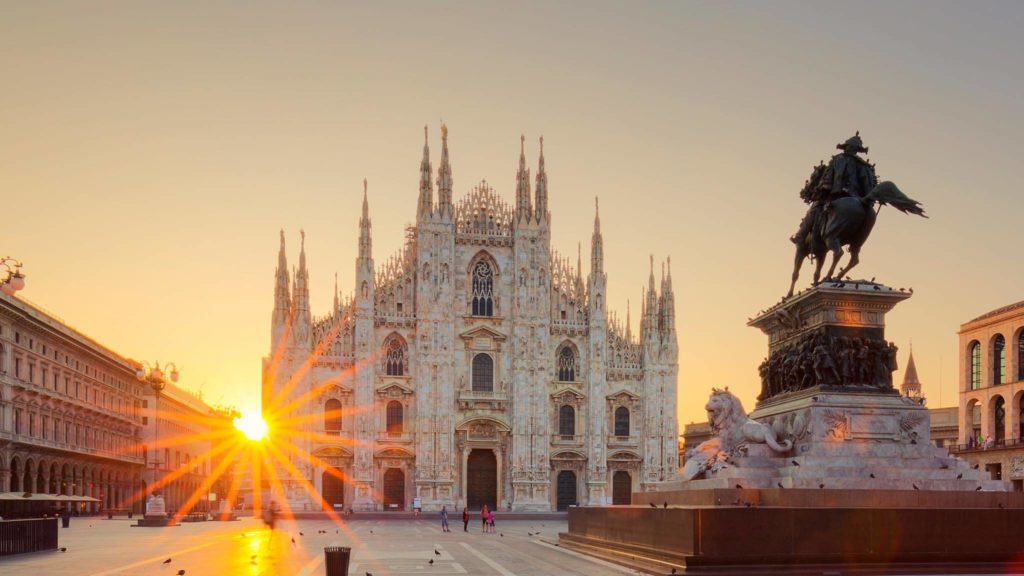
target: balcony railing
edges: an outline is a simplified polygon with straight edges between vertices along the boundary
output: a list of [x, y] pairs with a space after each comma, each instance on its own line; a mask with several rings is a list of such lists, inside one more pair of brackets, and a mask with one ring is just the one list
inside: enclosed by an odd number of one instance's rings
[[1024, 446], [1024, 439], [1016, 438], [1012, 439], [1006, 439], [994, 441], [987, 446], [985, 442], [973, 444], [962, 444], [948, 445], [947, 447], [951, 453], [968, 452], [976, 452], [981, 451], [1014, 448]]
[[584, 435], [576, 435], [554, 434], [552, 437], [552, 443], [556, 445], [581, 445], [584, 439]]
[[639, 440], [638, 436], [632, 435], [626, 436], [612, 435], [607, 436], [607, 443], [610, 445], [626, 445], [633, 446], [637, 445]]

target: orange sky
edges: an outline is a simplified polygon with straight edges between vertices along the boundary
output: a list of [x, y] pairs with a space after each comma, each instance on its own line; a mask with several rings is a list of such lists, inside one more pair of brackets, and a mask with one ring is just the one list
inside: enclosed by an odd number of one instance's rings
[[401, 246], [404, 227], [414, 220], [423, 124], [430, 124], [436, 165], [439, 120], [448, 123], [457, 198], [484, 178], [511, 202], [521, 132], [532, 164], [544, 134], [555, 249], [571, 256], [580, 240], [588, 251], [595, 194], [601, 197], [610, 306], [622, 313], [632, 299], [635, 319], [649, 254], [672, 257], [680, 339], [680, 422], [701, 420], [709, 387], [729, 385], [751, 409], [766, 341], [745, 319], [778, 300], [787, 286], [793, 251], [788, 241], [805, 209], [797, 193], [813, 165], [832, 154], [834, 145], [859, 129], [881, 174], [925, 205], [930, 221], [883, 210], [857, 273], [897, 286], [914, 286], [916, 295], [890, 313], [888, 336], [901, 346], [901, 367], [911, 339], [930, 406], [955, 404], [958, 325], [985, 311], [1021, 299], [1019, 159], [1024, 123], [1020, 66], [1024, 9], [1013, 3], [860, 2], [841, 5], [722, 3], [515, 5], [514, 9], [447, 3], [352, 7], [315, 3], [29, 3], [0, 5], [0, 183], [4, 216], [0, 252], [24, 259], [29, 284], [23, 294], [126, 356], [179, 363], [184, 386], [202, 389], [207, 401], [257, 407], [261, 356], [267, 353], [278, 228], [287, 230], [295, 258], [299, 228], [306, 228], [314, 314], [328, 309], [335, 271], [346, 290], [352, 285], [362, 178], [369, 178], [375, 257], [379, 263]]

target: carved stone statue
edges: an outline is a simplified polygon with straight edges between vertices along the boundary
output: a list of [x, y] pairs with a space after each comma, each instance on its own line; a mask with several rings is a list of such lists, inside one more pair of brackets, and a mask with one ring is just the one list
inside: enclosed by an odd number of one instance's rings
[[[927, 217], [919, 203], [906, 196], [891, 182], [886, 181], [879, 183], [875, 171], [875, 166], [857, 155], [868, 152], [858, 134], [837, 146], [843, 152], [832, 157], [828, 165], [820, 164], [813, 170], [799, 196], [810, 206], [797, 232], [791, 239], [797, 246], [790, 289], [787, 296], [792, 296], [803, 260], [808, 257], [815, 259], [814, 285], [819, 282], [826, 252], [831, 251], [833, 258], [825, 279], [842, 278], [859, 263], [859, 250], [867, 239], [876, 221], [875, 205], [889, 205], [902, 212]], [[850, 253], [850, 260], [838, 273], [833, 274], [843, 253], [842, 246], [848, 246]]]
[[713, 473], [726, 466], [733, 451], [748, 444], [765, 444], [776, 452], [784, 453], [792, 449], [792, 441], [788, 439], [779, 442], [774, 431], [767, 425], [750, 419], [746, 414], [739, 399], [726, 389], [713, 389], [711, 396], [705, 407], [708, 413], [710, 425], [715, 436], [699, 445], [688, 459], [683, 471], [684, 478], [690, 480], [707, 471]]

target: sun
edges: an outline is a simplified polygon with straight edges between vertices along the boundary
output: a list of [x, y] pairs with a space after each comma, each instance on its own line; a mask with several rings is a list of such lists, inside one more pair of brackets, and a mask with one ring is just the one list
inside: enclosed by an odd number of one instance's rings
[[242, 417], [234, 419], [234, 426], [247, 437], [250, 441], [259, 441], [263, 439], [267, 433], [268, 427], [260, 414], [252, 412], [243, 413]]

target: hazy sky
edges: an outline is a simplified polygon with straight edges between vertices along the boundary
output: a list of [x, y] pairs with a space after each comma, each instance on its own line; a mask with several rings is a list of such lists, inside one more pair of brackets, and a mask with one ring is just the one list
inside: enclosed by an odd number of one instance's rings
[[203, 389], [206, 399], [253, 409], [259, 402], [260, 358], [268, 352], [278, 228], [286, 229], [292, 261], [305, 228], [314, 314], [328, 310], [336, 271], [344, 290], [352, 287], [362, 181], [368, 177], [376, 262], [397, 251], [415, 214], [423, 124], [429, 124], [436, 169], [441, 118], [448, 124], [457, 199], [484, 178], [511, 202], [521, 133], [525, 133], [531, 165], [536, 163], [537, 137], [544, 134], [555, 249], [568, 256], [589, 243], [595, 194], [601, 197], [610, 307], [624, 313], [629, 298], [636, 314], [650, 254], [672, 257], [680, 344], [680, 422], [701, 420], [709, 387], [729, 385], [752, 410], [767, 338], [745, 324], [748, 317], [778, 300], [787, 287], [794, 248], [788, 241], [805, 209], [797, 194], [813, 165], [833, 154], [835, 145], [859, 129], [882, 176], [925, 205], [929, 221], [884, 208], [856, 275], [915, 288], [915, 296], [889, 313], [887, 335], [901, 346], [901, 369], [911, 340], [930, 406], [956, 404], [958, 324], [996, 307], [1024, 298], [1020, 246], [1024, 7], [1020, 4], [967, 2], [723, 3], [412, 3], [347, 6], [334, 2], [7, 2], [0, 5], [0, 210], [0, 252], [24, 259], [28, 297], [125, 356], [179, 363], [185, 386]]

